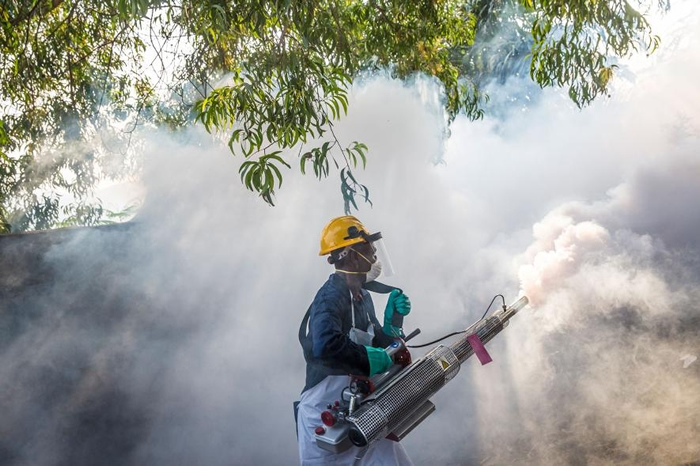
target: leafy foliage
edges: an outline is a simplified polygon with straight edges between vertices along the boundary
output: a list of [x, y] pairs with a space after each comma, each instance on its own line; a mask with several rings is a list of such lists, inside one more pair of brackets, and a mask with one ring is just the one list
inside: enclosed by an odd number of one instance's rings
[[[131, 11], [121, 2], [4, 1], [0, 8], [0, 104], [2, 108], [0, 140], [0, 229], [17, 231], [48, 228], [56, 224], [62, 214], [75, 217], [82, 223], [93, 224], [101, 215], [100, 207], [81, 202], [103, 174], [95, 162], [104, 146], [95, 141], [107, 118], [121, 119], [120, 114], [136, 105], [143, 107], [150, 94], [149, 85], [126, 65], [138, 62], [145, 46], [136, 32], [136, 19], [142, 10]], [[60, 196], [73, 200], [62, 205]]]
[[[651, 35], [648, 20], [625, 0], [570, 2], [563, 0], [521, 0], [524, 6], [535, 15], [531, 31], [534, 40], [530, 70], [531, 77], [542, 86], [569, 86], [569, 97], [580, 107], [590, 103], [601, 93], [606, 93], [616, 65], [609, 63], [609, 56], [628, 56], [632, 51], [645, 50], [651, 53], [659, 46], [660, 38]], [[659, 1], [661, 7], [668, 4]]]
[[[652, 51], [659, 44], [643, 15], [624, 0], [431, 0], [240, 0], [0, 0], [0, 231], [47, 228], [62, 222], [97, 224], [105, 213], [90, 198], [94, 185], [105, 176], [120, 176], [124, 162], [135, 168], [133, 132], [139, 125], [148, 124], [175, 130], [197, 122], [211, 132], [225, 133], [232, 153], [242, 156], [240, 171], [242, 183], [272, 205], [285, 171], [294, 165], [290, 149], [298, 147], [299, 169], [305, 174], [310, 166], [317, 179], [329, 176], [332, 167], [340, 171], [341, 190], [346, 210], [356, 207], [356, 194], [369, 201], [369, 190], [358, 182], [353, 170], [367, 163], [368, 148], [358, 141], [345, 145], [335, 134], [333, 124], [348, 111], [348, 87], [356, 77], [387, 69], [398, 80], [417, 74], [431, 75], [442, 84], [445, 110], [449, 122], [462, 112], [472, 119], [483, 117], [481, 86], [490, 79], [505, 75], [531, 53], [530, 76], [542, 86], [566, 86], [574, 103], [583, 106], [607, 91], [615, 69], [608, 57], [627, 55], [638, 49]], [[509, 41], [502, 41], [504, 24], [512, 25]], [[487, 47], [498, 39], [499, 47]], [[123, 142], [129, 150], [117, 150]]]
[[[333, 2], [302, 1], [292, 2], [265, 2], [255, 1], [215, 6], [205, 39], [197, 43], [197, 53], [231, 73], [229, 83], [215, 89], [197, 105], [197, 118], [210, 131], [231, 128], [229, 146], [234, 153], [239, 152], [246, 158], [258, 158], [258, 162], [244, 162], [241, 169], [245, 173], [244, 182], [249, 189], [257, 191], [270, 204], [274, 193], [273, 177], [280, 173], [273, 160], [281, 166], [282, 158], [270, 159], [265, 151], [274, 147], [274, 154], [316, 138], [321, 145], [303, 153], [299, 166], [304, 174], [307, 161], [311, 161], [316, 177], [328, 176], [331, 159], [337, 168], [342, 164], [347, 173], [357, 166], [356, 149], [363, 160], [366, 147], [356, 145], [344, 149], [332, 130], [333, 122], [346, 113], [348, 104], [347, 91], [352, 79], [361, 73], [389, 67], [395, 77], [402, 78], [418, 72], [433, 74], [444, 83], [447, 109], [452, 119], [461, 110], [476, 111], [476, 94], [473, 87], [459, 79], [459, 61], [450, 53], [453, 48], [470, 46], [474, 37], [474, 18], [461, 2]], [[225, 50], [215, 52], [218, 44], [226, 44]], [[341, 177], [342, 187], [349, 188], [345, 178]]]

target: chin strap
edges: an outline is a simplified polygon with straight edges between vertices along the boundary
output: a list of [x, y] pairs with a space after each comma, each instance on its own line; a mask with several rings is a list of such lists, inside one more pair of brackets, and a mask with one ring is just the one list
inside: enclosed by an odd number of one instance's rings
[[336, 269], [335, 272], [339, 272], [347, 274], [358, 275], [366, 274], [368, 272], [364, 272], [350, 271], [340, 269]]

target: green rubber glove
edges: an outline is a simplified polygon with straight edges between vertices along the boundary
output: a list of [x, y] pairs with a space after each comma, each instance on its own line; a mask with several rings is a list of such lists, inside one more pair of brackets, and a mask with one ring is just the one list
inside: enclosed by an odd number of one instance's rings
[[370, 369], [369, 376], [385, 372], [390, 368], [393, 363], [391, 358], [384, 349], [369, 346], [365, 346], [368, 356]]
[[[388, 335], [398, 337], [402, 335], [401, 325], [396, 325], [397, 321], [394, 315], [405, 316], [409, 314], [411, 309], [411, 305], [410, 300], [407, 295], [398, 290], [394, 290], [390, 293], [384, 313], [384, 320], [383, 331]], [[402, 318], [397, 320], [403, 322]]]

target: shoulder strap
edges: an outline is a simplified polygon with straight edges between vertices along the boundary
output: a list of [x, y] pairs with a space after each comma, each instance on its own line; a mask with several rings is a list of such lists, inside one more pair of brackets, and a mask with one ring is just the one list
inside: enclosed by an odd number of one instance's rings
[[386, 294], [390, 293], [394, 290], [397, 290], [402, 293], [402, 291], [400, 288], [389, 285], [380, 282], [376, 281], [367, 282], [362, 285], [363, 288], [369, 291], [378, 293], [382, 294]]
[[298, 335], [299, 341], [303, 349], [305, 357], [312, 351], [311, 342], [308, 337], [307, 329], [311, 311], [312, 305], [310, 305], [305, 314], [302, 320], [299, 330]]
[[351, 318], [351, 324], [352, 322], [351, 328], [355, 329], [355, 312], [352, 291], [350, 291], [350, 298]]
[[[363, 288], [370, 291], [382, 294], [386, 294], [390, 293], [394, 290], [398, 290], [400, 294], [404, 292], [400, 288], [389, 285], [375, 281], [373, 281], [363, 284]], [[403, 315], [399, 314], [398, 312], [394, 312], [391, 317], [391, 325], [399, 329], [403, 328]], [[400, 333], [403, 335], [403, 332]]]

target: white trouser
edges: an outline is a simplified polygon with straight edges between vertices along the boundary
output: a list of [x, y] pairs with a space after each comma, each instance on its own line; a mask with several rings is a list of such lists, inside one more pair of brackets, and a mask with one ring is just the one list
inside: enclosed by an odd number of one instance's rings
[[300, 459], [302, 466], [323, 465], [346, 465], [409, 466], [413, 465], [401, 444], [387, 439], [383, 439], [373, 444], [359, 462], [354, 461], [360, 450], [354, 446], [341, 454], [335, 454], [322, 449], [316, 445], [314, 431], [321, 423], [321, 413], [327, 409], [327, 405], [339, 400], [342, 390], [349, 385], [350, 377], [346, 376], [328, 376], [324, 380], [301, 395], [298, 411], [298, 438]]

